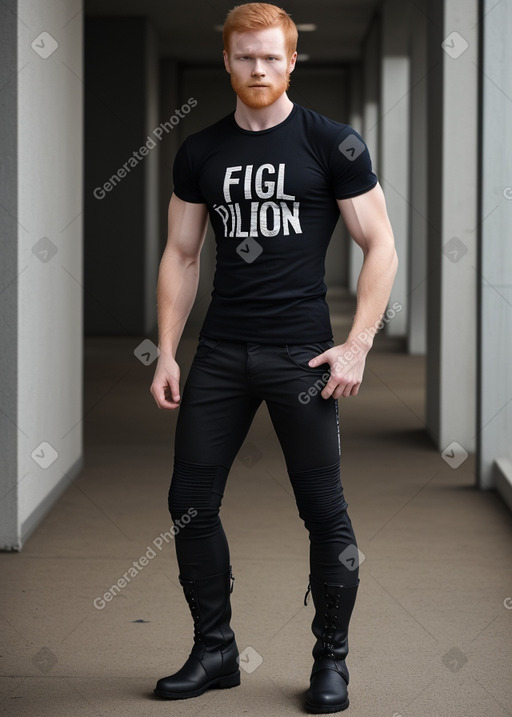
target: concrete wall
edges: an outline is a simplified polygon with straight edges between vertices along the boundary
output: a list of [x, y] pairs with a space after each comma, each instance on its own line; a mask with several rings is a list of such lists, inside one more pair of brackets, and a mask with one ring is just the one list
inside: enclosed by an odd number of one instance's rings
[[[359, 75], [361, 84], [361, 134], [366, 142], [371, 156], [373, 168], [380, 180], [379, 167], [379, 118], [380, 96], [380, 53], [381, 39], [380, 35], [381, 29], [380, 17], [375, 15], [368, 29], [362, 48], [363, 58], [361, 71]], [[350, 252], [350, 271], [348, 285], [351, 292], [355, 294], [357, 290], [357, 283], [363, 262], [363, 252], [355, 243], [351, 241]]]
[[482, 171], [481, 204], [481, 244], [479, 280], [480, 284], [481, 314], [479, 325], [479, 384], [478, 455], [479, 485], [483, 488], [497, 487], [512, 509], [512, 373], [510, 369], [512, 350], [512, 181], [511, 166], [512, 130], [512, 78], [510, 70], [512, 63], [512, 46], [508, 35], [503, 29], [512, 27], [512, 6], [506, 2], [496, 5], [486, 0], [483, 4], [483, 59], [482, 98], [483, 102], [481, 167]]
[[363, 117], [363, 135], [371, 156], [374, 169], [378, 172], [380, 167], [379, 138], [380, 92], [380, 64], [381, 42], [381, 19], [379, 15], [375, 15], [369, 27], [362, 47], [363, 61], [362, 81], [363, 99], [362, 113]]
[[0, 83], [2, 90], [0, 97], [0, 148], [2, 159], [0, 163], [0, 183], [3, 207], [0, 213], [0, 234], [2, 238], [2, 260], [0, 266], [0, 361], [2, 368], [0, 376], [0, 549], [20, 548], [21, 542], [18, 519], [18, 465], [17, 450], [18, 436], [17, 417], [18, 411], [17, 404], [18, 324], [19, 318], [18, 303], [18, 257], [17, 240], [21, 227], [17, 224], [18, 208], [18, 155], [17, 122], [18, 87], [16, 79], [18, 54], [16, 0], [8, 0], [0, 5]]
[[393, 229], [399, 265], [391, 293], [389, 303], [399, 302], [404, 308], [386, 327], [387, 333], [394, 336], [405, 336], [407, 327], [408, 303], [409, 215], [410, 166], [409, 147], [410, 115], [410, 57], [409, 53], [410, 23], [410, 6], [399, 0], [383, 0], [382, 11], [380, 75], [381, 79], [379, 136], [380, 152], [380, 180], [386, 199], [387, 209]]
[[1, 306], [3, 345], [1, 451], [6, 460], [1, 472], [2, 492], [0, 499], [0, 548], [19, 550], [31, 531], [82, 467], [82, 172], [83, 92], [82, 69], [82, 15], [63, 0], [27, 0], [2, 4], [2, 67], [10, 86], [2, 94], [2, 150], [6, 150], [8, 173], [2, 173], [2, 197], [8, 208], [8, 216], [2, 213], [3, 246]]
[[410, 24], [411, 28], [410, 43], [411, 73], [410, 81], [411, 85], [410, 130], [409, 154], [410, 162], [410, 184], [409, 189], [410, 205], [408, 229], [408, 253], [409, 257], [407, 286], [408, 302], [408, 317], [407, 328], [408, 350], [410, 354], [426, 354], [427, 270], [427, 236], [428, 232], [427, 201], [427, 169], [428, 165], [427, 138], [427, 23], [426, 15], [427, 0], [417, 0], [410, 12]]
[[461, 455], [475, 450], [476, 424], [476, 345], [478, 234], [477, 228], [478, 180], [478, 6], [477, 0], [433, 0], [429, 3], [428, 42], [428, 159], [428, 206], [429, 228], [428, 238], [427, 405], [427, 428], [441, 450], [453, 445]]

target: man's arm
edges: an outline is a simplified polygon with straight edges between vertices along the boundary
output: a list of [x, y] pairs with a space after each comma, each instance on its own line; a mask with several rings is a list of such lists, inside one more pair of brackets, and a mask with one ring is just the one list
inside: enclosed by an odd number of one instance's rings
[[185, 202], [173, 194], [169, 203], [168, 216], [168, 234], [167, 243], [160, 264], [157, 287], [159, 345], [160, 353], [152, 385], [150, 389], [158, 406], [164, 409], [174, 409], [179, 405], [180, 397], [179, 385], [180, 371], [175, 359], [176, 350], [197, 292], [201, 248], [205, 238], [208, 216], [206, 205]]
[[350, 234], [363, 251], [364, 259], [357, 286], [357, 308], [352, 327], [345, 343], [334, 347], [308, 362], [311, 367], [328, 362], [331, 368], [331, 376], [321, 394], [324, 398], [357, 395], [362, 380], [366, 357], [372, 346], [376, 328], [384, 313], [388, 301], [398, 265], [398, 260], [394, 244], [394, 237], [388, 216], [384, 196], [381, 188], [378, 183], [372, 190], [350, 199], [337, 200], [343, 218]]

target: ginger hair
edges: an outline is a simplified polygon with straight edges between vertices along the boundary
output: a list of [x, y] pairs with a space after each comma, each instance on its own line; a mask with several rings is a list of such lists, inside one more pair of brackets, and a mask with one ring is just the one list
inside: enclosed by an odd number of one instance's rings
[[229, 12], [223, 27], [223, 35], [224, 49], [229, 55], [230, 39], [233, 32], [243, 32], [260, 30], [272, 27], [279, 27], [284, 31], [285, 45], [289, 58], [296, 50], [298, 35], [297, 27], [290, 16], [285, 10], [273, 4], [257, 2], [251, 2], [233, 7]]

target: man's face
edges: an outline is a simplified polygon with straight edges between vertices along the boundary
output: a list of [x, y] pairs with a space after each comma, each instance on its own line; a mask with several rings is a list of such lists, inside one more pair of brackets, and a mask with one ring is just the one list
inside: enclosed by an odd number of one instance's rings
[[297, 52], [288, 58], [285, 46], [284, 34], [281, 28], [277, 27], [251, 32], [234, 32], [230, 39], [229, 54], [224, 51], [224, 58], [226, 69], [230, 74], [232, 87], [242, 102], [252, 109], [259, 109], [269, 106], [282, 96], [289, 86], [289, 77], [295, 66]]

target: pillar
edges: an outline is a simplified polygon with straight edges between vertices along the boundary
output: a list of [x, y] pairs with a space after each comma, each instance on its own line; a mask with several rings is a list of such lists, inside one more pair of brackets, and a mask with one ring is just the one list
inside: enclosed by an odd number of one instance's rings
[[404, 307], [387, 326], [387, 333], [392, 336], [404, 336], [407, 329], [408, 301], [408, 248], [409, 226], [409, 138], [410, 116], [409, 4], [404, 4], [403, 0], [384, 0], [382, 7], [381, 50], [381, 92], [379, 132], [380, 149], [379, 172], [394, 235], [399, 261], [399, 266], [390, 297], [390, 304], [398, 302]]
[[512, 148], [512, 79], [510, 71], [512, 64], [512, 45], [504, 28], [512, 28], [512, 8], [509, 2], [497, 3], [484, 0], [482, 11], [483, 44], [482, 107], [482, 143], [481, 166], [482, 173], [480, 231], [481, 235], [480, 270], [478, 274], [481, 304], [478, 337], [479, 351], [478, 476], [480, 488], [496, 487], [512, 509], [512, 374], [510, 370], [512, 351], [512, 179], [510, 168], [510, 159]]
[[428, 248], [427, 385], [426, 389], [428, 430], [441, 451], [457, 452], [461, 456], [475, 449], [476, 419], [476, 333], [477, 299], [478, 111], [478, 0], [432, 0], [428, 5], [428, 227]]

